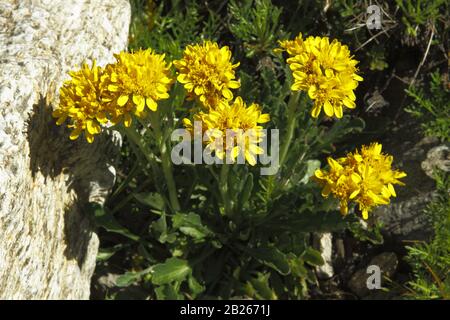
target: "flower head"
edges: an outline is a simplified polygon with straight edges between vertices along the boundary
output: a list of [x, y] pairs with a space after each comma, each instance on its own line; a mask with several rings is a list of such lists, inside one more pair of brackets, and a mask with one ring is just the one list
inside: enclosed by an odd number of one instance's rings
[[235, 69], [240, 63], [232, 64], [231, 59], [231, 50], [226, 46], [220, 48], [216, 42], [206, 41], [202, 44], [190, 45], [186, 47], [182, 59], [173, 62], [178, 71], [177, 80], [184, 86], [188, 93], [188, 97], [192, 99], [196, 98], [206, 107], [213, 107], [219, 104], [221, 99], [232, 100], [233, 94], [230, 89], [236, 89], [240, 87], [240, 83], [235, 80]]
[[81, 69], [70, 73], [71, 79], [64, 82], [60, 90], [60, 102], [58, 106], [52, 113], [53, 117], [57, 118], [57, 124], [60, 125], [68, 119], [70, 122], [67, 127], [74, 129], [69, 136], [71, 140], [76, 140], [83, 131], [87, 140], [91, 144], [94, 140], [94, 135], [101, 133], [101, 125], [107, 123], [107, 111], [101, 100], [103, 93], [106, 88], [106, 76], [103, 69], [96, 65], [95, 60], [90, 68], [88, 64], [83, 64]]
[[303, 39], [301, 33], [293, 40], [280, 41], [280, 49], [277, 51], [286, 51], [289, 55], [287, 61], [293, 73], [294, 82], [290, 90], [297, 91], [305, 91], [314, 102], [314, 106], [310, 114], [316, 119], [323, 108], [327, 116], [335, 116], [340, 119], [343, 115], [343, 106], [352, 109], [356, 107], [355, 102], [356, 98], [354, 91], [358, 85], [358, 81], [364, 80], [357, 73], [357, 61], [353, 59], [347, 46], [343, 45], [337, 40], [330, 42], [328, 37], [310, 37]]
[[362, 146], [361, 150], [350, 153], [345, 157], [335, 160], [330, 157], [328, 158], [329, 170], [318, 169], [315, 172], [314, 180], [323, 186], [322, 195], [327, 198], [330, 193], [340, 200], [340, 205], [341, 213], [345, 215], [348, 211], [348, 203], [353, 200], [358, 206], [364, 219], [368, 219], [368, 213], [376, 206], [390, 204], [390, 197], [395, 197], [396, 193], [394, 187], [395, 184], [404, 185], [399, 179], [405, 177], [406, 173], [391, 168], [393, 157], [382, 153], [382, 145], [378, 143], [373, 143], [368, 146]]
[[[223, 159], [227, 154], [233, 162], [240, 154], [251, 165], [256, 165], [256, 155], [263, 154], [264, 150], [257, 144], [261, 142], [264, 135], [263, 129], [260, 124], [268, 122], [270, 118], [269, 114], [263, 114], [259, 105], [253, 103], [247, 107], [241, 97], [237, 97], [233, 103], [223, 100], [215, 109], [211, 109], [207, 112], [200, 112], [194, 116], [194, 121], [201, 121], [203, 128], [203, 132], [207, 138], [205, 143], [210, 152], [215, 152], [218, 158]], [[188, 119], [184, 119], [184, 123], [187, 128], [193, 130], [192, 122]]]
[[164, 55], [156, 54], [150, 49], [145, 50], [140, 50], [132, 53], [124, 52], [115, 55], [117, 62], [106, 67], [109, 83], [107, 87], [109, 94], [102, 100], [108, 104], [112, 118], [112, 123], [116, 124], [123, 120], [126, 127], [131, 124], [132, 113], [139, 117], [143, 116], [146, 106], [152, 111], [156, 111], [158, 106], [157, 102], [162, 99], [167, 99], [169, 96], [168, 92], [173, 81], [170, 76], [170, 65], [166, 64]]

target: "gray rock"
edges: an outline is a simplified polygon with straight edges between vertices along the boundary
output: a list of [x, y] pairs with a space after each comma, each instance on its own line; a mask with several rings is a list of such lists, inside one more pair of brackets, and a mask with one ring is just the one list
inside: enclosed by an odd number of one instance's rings
[[[438, 140], [428, 137], [420, 139], [413, 134], [410, 136], [397, 132], [391, 135], [399, 139], [405, 139], [404, 141], [400, 141], [385, 143], [384, 151], [394, 156], [394, 166], [406, 172], [408, 176], [401, 180], [407, 185], [396, 187], [397, 194], [397, 198], [391, 198], [391, 205], [381, 206], [374, 210], [373, 218], [377, 219], [383, 223], [383, 233], [400, 241], [407, 240], [427, 240], [433, 232], [427, 216], [424, 214], [424, 210], [435, 194], [435, 182], [430, 176], [430, 168], [434, 168], [436, 163], [442, 166], [442, 162], [437, 162], [436, 158], [440, 159], [443, 151], [435, 152]], [[439, 154], [438, 158], [433, 155]]]
[[435, 194], [432, 190], [428, 192], [424, 192], [422, 195], [414, 197], [401, 201], [391, 203], [389, 206], [384, 206], [380, 207], [375, 211], [378, 218], [383, 224], [382, 233], [399, 241], [404, 240], [425, 240], [429, 238], [432, 233], [431, 225], [428, 217], [424, 215], [424, 211]]
[[316, 267], [316, 272], [319, 279], [329, 279], [334, 275], [334, 271], [332, 263], [333, 253], [332, 247], [333, 243], [332, 242], [333, 238], [332, 237], [332, 233], [324, 233], [320, 234], [314, 234], [314, 246], [317, 250], [321, 252], [322, 259], [324, 260], [324, 264]]
[[378, 255], [371, 259], [369, 265], [374, 265], [379, 266], [382, 272], [383, 277], [391, 278], [394, 274], [397, 268], [398, 264], [398, 259], [396, 254], [392, 252], [385, 252]]
[[97, 282], [105, 291], [108, 289], [115, 288], [117, 279], [120, 275], [118, 274], [107, 273], [107, 274], [102, 276], [98, 278]]
[[98, 248], [98, 239], [83, 208], [88, 201], [102, 203], [114, 182], [115, 172], [112, 164], [120, 137], [103, 135], [92, 146], [81, 140], [72, 143], [68, 138], [68, 130], [57, 126], [51, 116], [52, 109], [58, 102], [58, 88], [68, 77], [67, 72], [87, 60], [96, 59], [100, 66], [113, 61], [113, 54], [126, 48], [130, 16], [130, 6], [127, 0], [58, 0], [7, 0], [0, 2], [0, 212], [0, 299], [88, 299], [90, 290], [90, 280], [95, 267], [95, 261]]
[[348, 284], [349, 289], [354, 293], [361, 298], [368, 296], [379, 290], [375, 289], [369, 289], [367, 283], [368, 279], [373, 273], [368, 271], [370, 266], [378, 266], [381, 272], [380, 285], [383, 286], [386, 278], [391, 278], [394, 274], [397, 268], [398, 264], [398, 259], [395, 253], [390, 252], [386, 252], [372, 258], [368, 265], [364, 268], [357, 271], [353, 274]]
[[448, 145], [440, 145], [430, 149], [427, 154], [427, 158], [421, 163], [421, 167], [426, 174], [433, 179], [433, 175], [436, 170], [440, 170], [446, 172], [450, 172], [450, 149]]

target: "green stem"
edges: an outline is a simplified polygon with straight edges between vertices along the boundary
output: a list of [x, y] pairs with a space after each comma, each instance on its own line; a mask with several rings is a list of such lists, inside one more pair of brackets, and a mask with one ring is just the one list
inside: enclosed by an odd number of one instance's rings
[[229, 216], [231, 212], [230, 202], [228, 190], [228, 183], [229, 165], [224, 163], [221, 168], [220, 177], [220, 184], [219, 188], [221, 195], [224, 207], [225, 215]]
[[290, 97], [287, 108], [287, 117], [288, 123], [287, 128], [286, 135], [283, 139], [283, 143], [281, 147], [279, 163], [280, 168], [284, 164], [288, 152], [294, 135], [295, 129], [297, 122], [297, 118], [296, 109], [298, 102], [300, 94], [299, 92], [294, 92]]
[[138, 172], [139, 166], [139, 161], [136, 161], [128, 175], [126, 177], [111, 195], [109, 198], [109, 201], [113, 201], [116, 197], [118, 195], [125, 189], [134, 177], [137, 172]]
[[160, 149], [162, 167], [164, 176], [166, 181], [169, 194], [169, 198], [173, 211], [180, 211], [181, 208], [179, 202], [177, 194], [177, 190], [173, 174], [172, 164], [166, 142], [162, 133], [160, 124], [160, 120], [157, 113], [151, 112], [150, 117], [151, 126]]
[[[139, 167], [141, 163], [142, 164], [150, 164], [150, 167], [152, 175], [157, 192], [163, 195], [163, 193], [156, 179], [159, 175], [159, 170], [158, 163], [155, 158], [153, 152], [143, 143], [145, 142], [140, 140], [140, 136], [132, 132], [128, 132], [124, 131], [130, 141], [130, 146], [137, 159], [136, 163]], [[133, 131], [136, 129], [128, 129]], [[145, 168], [143, 172], [146, 172]]]
[[138, 147], [138, 148], [145, 157], [150, 163], [153, 163], [155, 160], [153, 153], [151, 151], [143, 142], [140, 135], [136, 131], [135, 127], [131, 126], [133, 127], [123, 127], [123, 129], [125, 133], [128, 138], [134, 145]]
[[175, 182], [173, 175], [173, 171], [170, 157], [168, 152], [166, 143], [164, 142], [161, 146], [161, 159], [162, 163], [163, 171], [167, 184], [169, 195], [170, 201], [174, 211], [180, 211], [180, 206], [177, 194], [177, 190]]
[[[298, 102], [300, 94], [299, 92], [295, 92], [290, 95], [287, 107], [287, 121], [288, 121], [286, 134], [283, 138], [283, 143], [281, 147], [278, 168], [281, 169], [286, 159], [294, 135], [297, 119], [296, 109]], [[266, 195], [267, 199], [272, 199], [274, 189], [273, 188], [275, 179], [275, 175], [272, 175], [267, 178], [268, 180], [268, 185], [271, 188], [268, 190]]]

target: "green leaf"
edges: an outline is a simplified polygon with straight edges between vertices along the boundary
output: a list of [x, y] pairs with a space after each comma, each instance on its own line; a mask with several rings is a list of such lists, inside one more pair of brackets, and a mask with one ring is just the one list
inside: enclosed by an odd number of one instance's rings
[[239, 200], [239, 208], [241, 208], [245, 206], [249, 200], [252, 193], [253, 187], [254, 186], [253, 181], [253, 176], [251, 172], [247, 177], [242, 192], [242, 194]]
[[287, 260], [285, 255], [281, 251], [274, 247], [260, 247], [258, 248], [245, 250], [251, 255], [262, 263], [272, 268], [281, 274], [286, 275], [290, 273], [290, 267]]
[[271, 288], [269, 284], [269, 281], [270, 273], [264, 274], [259, 273], [257, 278], [251, 278], [250, 282], [255, 291], [256, 298], [260, 299], [273, 300], [277, 299], [277, 297], [275, 293]]
[[194, 295], [197, 295], [201, 293], [205, 290], [205, 286], [201, 285], [192, 275], [188, 277], [188, 285]]
[[[307, 269], [304, 265], [304, 260], [296, 255], [290, 252], [287, 256], [292, 273], [294, 276], [301, 277], [305, 278], [307, 275]], [[304, 252], [304, 251], [305, 250], [301, 251]]]
[[313, 266], [320, 266], [324, 264], [324, 261], [319, 251], [316, 250], [310, 247], [308, 247], [304, 252], [302, 255], [303, 260]]
[[156, 237], [160, 237], [163, 234], [167, 232], [167, 226], [166, 217], [164, 213], [163, 213], [161, 217], [158, 219], [152, 222], [150, 229]]
[[143, 276], [151, 271], [151, 268], [148, 268], [144, 270], [139, 272], [127, 272], [124, 274], [119, 276], [116, 280], [116, 285], [119, 287], [126, 287], [140, 280]]
[[122, 244], [118, 244], [118, 245], [108, 248], [100, 248], [97, 255], [96, 260], [99, 261], [105, 261], [109, 259], [111, 257], [118, 251], [124, 247]]
[[88, 203], [87, 210], [93, 213], [96, 225], [99, 227], [101, 227], [110, 232], [120, 234], [126, 237], [135, 241], [139, 241], [140, 237], [132, 233], [126, 228], [119, 223], [112, 214], [101, 205], [97, 203]]
[[164, 243], [172, 243], [176, 240], [177, 234], [176, 232], [168, 232], [166, 217], [165, 213], [163, 212], [160, 218], [153, 222], [150, 226], [150, 231], [151, 233], [159, 242]]
[[180, 230], [183, 233], [197, 240], [200, 240], [212, 234], [212, 233], [207, 227], [202, 224], [201, 219], [199, 215], [194, 213], [185, 214], [181, 213], [176, 213], [172, 218], [173, 227]]
[[368, 241], [373, 244], [378, 245], [383, 244], [384, 240], [381, 230], [382, 226], [381, 223], [376, 223], [372, 226], [368, 228], [364, 228], [361, 223], [359, 221], [355, 222], [354, 222], [349, 225], [349, 230], [353, 233], [354, 237], [360, 241]]
[[170, 283], [174, 281], [183, 281], [187, 275], [191, 273], [191, 269], [189, 265], [188, 266], [188, 261], [181, 259], [172, 257], [172, 258], [167, 259], [164, 263], [158, 264], [153, 267], [152, 283], [156, 285], [162, 285]]
[[165, 285], [155, 288], [155, 290], [156, 296], [158, 300], [184, 300], [184, 297], [175, 289], [173, 285], [167, 284], [169, 285]]
[[119, 224], [115, 218], [111, 216], [112, 217], [107, 217], [107, 219], [101, 221], [99, 225], [109, 232], [120, 234], [134, 241], [139, 241], [140, 237], [132, 233], [126, 228]]
[[154, 192], [150, 193], [137, 193], [133, 194], [134, 198], [140, 203], [144, 205], [148, 206], [161, 211], [163, 210], [165, 205], [163, 197], [158, 193]]

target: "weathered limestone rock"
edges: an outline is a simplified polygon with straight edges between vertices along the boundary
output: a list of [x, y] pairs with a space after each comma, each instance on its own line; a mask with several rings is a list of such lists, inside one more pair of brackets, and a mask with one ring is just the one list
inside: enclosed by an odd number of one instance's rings
[[408, 176], [401, 180], [405, 182], [406, 186], [402, 187], [396, 187], [397, 197], [393, 199], [390, 205], [378, 207], [374, 212], [373, 216], [383, 223], [383, 232], [387, 235], [399, 240], [425, 240], [429, 238], [432, 233], [432, 229], [427, 217], [424, 213], [425, 208], [435, 195], [435, 182], [430, 176], [434, 167], [445, 168], [445, 160], [439, 161], [436, 158], [442, 158], [446, 152], [441, 148], [435, 148], [438, 143], [437, 139], [427, 137], [425, 138], [420, 138], [420, 131], [410, 129], [412, 134], [406, 134], [399, 132], [392, 136], [401, 141], [386, 142], [386, 151], [394, 156], [394, 162], [397, 167], [406, 172]]
[[317, 276], [321, 279], [329, 279], [334, 275], [334, 271], [332, 263], [333, 253], [333, 238], [332, 233], [323, 233], [319, 234], [314, 234], [313, 242], [316, 249], [321, 252], [321, 255], [324, 261], [324, 264], [316, 267]]
[[67, 72], [87, 60], [96, 59], [100, 66], [113, 60], [113, 53], [126, 48], [130, 16], [129, 2], [125, 0], [7, 0], [0, 2], [0, 299], [89, 299], [90, 279], [94, 270], [98, 244], [98, 239], [83, 208], [88, 201], [103, 202], [108, 191], [113, 186], [115, 174], [112, 164], [113, 155], [120, 139], [113, 135], [102, 135], [92, 146], [81, 140], [71, 143], [66, 129], [56, 126], [51, 116], [52, 107], [58, 103], [58, 90], [63, 80], [68, 78]]

